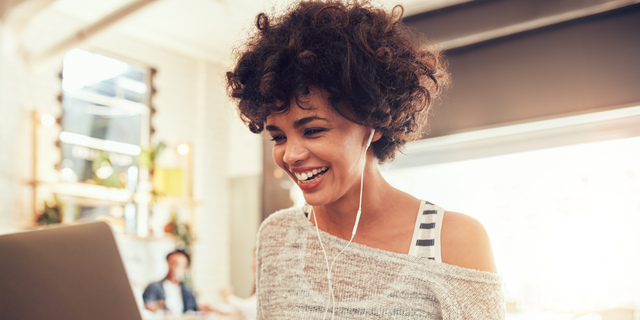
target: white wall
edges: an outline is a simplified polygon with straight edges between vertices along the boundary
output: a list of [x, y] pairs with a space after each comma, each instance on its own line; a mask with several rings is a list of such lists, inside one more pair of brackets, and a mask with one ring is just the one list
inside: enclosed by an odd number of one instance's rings
[[[157, 91], [152, 104], [158, 109], [152, 121], [156, 131], [152, 141], [164, 141], [170, 147], [175, 147], [178, 143], [187, 142], [193, 145], [194, 197], [198, 203], [193, 220], [197, 240], [194, 246], [193, 275], [195, 289], [203, 302], [217, 301], [219, 287], [231, 283], [230, 244], [230, 177], [259, 176], [261, 163], [260, 138], [230, 123], [239, 121], [226, 95], [224, 84], [224, 72], [228, 69], [222, 62], [200, 59], [148, 44], [115, 32], [107, 31], [89, 40], [81, 48], [149, 66], [158, 70], [154, 83]], [[29, 225], [33, 218], [30, 207], [30, 188], [23, 183], [30, 178], [30, 109], [36, 109], [44, 113], [60, 114], [60, 106], [56, 99], [60, 91], [61, 56], [45, 64], [30, 69], [16, 53], [16, 38], [0, 23], [0, 122], [0, 233], [12, 231]], [[38, 134], [40, 142], [38, 147], [39, 179], [54, 182], [57, 174], [53, 167], [59, 160], [59, 151], [54, 147], [59, 128], [40, 128]], [[243, 211], [251, 220], [245, 234], [235, 236], [254, 243], [259, 211], [254, 213]], [[41, 197], [47, 195], [46, 188], [42, 188]], [[248, 199], [258, 204], [259, 199]]]
[[[31, 189], [27, 184], [32, 178], [32, 145], [33, 139], [32, 130], [33, 124], [30, 117], [31, 110], [43, 113], [59, 114], [59, 104], [56, 97], [60, 91], [59, 67], [48, 65], [36, 70], [32, 69], [16, 56], [16, 38], [10, 29], [0, 23], [0, 171], [0, 202], [3, 206], [0, 216], [0, 232], [28, 226], [32, 222]], [[44, 181], [50, 181], [56, 177], [52, 169], [59, 160], [59, 154], [55, 146], [55, 128], [38, 127], [36, 132], [38, 153], [37, 161], [38, 179]]]
[[243, 297], [249, 296], [253, 292], [255, 276], [252, 267], [256, 244], [256, 234], [261, 221], [262, 192], [262, 136], [251, 133], [246, 125], [244, 125], [237, 115], [235, 108], [231, 107], [227, 109], [234, 120], [229, 123], [229, 134], [228, 138], [230, 151], [229, 153], [230, 159], [228, 168], [229, 178], [231, 216], [230, 221], [230, 260], [232, 268], [230, 272], [230, 282], [236, 295]]
[[[9, 74], [13, 72], [10, 69], [12, 65], [6, 56], [9, 49], [4, 40], [7, 36], [8, 31], [1, 22], [0, 25], [0, 131], [0, 204], [2, 204], [2, 210], [0, 213], [0, 232], [7, 232], [11, 230], [14, 224], [13, 218], [16, 210], [16, 194], [15, 189], [17, 178], [14, 173], [15, 163], [14, 161], [17, 145], [14, 141], [21, 126], [17, 119], [20, 119], [21, 115], [20, 110], [15, 107], [10, 107], [16, 105], [15, 98], [9, 96], [8, 92], [11, 89], [8, 84]], [[14, 119], [14, 121], [8, 121], [8, 119]]]

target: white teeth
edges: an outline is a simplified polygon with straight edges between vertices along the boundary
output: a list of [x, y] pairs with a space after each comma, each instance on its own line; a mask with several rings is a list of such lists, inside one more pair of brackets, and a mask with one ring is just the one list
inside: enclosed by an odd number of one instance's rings
[[328, 171], [328, 167], [323, 167], [319, 169], [314, 169], [308, 172], [300, 173], [294, 173], [297, 179], [303, 182], [308, 182], [307, 180], [313, 177], [318, 174], [326, 171], [327, 169]]

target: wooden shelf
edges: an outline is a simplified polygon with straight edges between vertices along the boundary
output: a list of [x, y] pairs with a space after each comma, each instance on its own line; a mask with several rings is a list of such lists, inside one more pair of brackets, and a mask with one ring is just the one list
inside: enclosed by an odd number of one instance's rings
[[122, 204], [123, 203], [127, 203], [131, 201], [135, 193], [125, 189], [111, 188], [103, 186], [84, 183], [57, 183], [53, 185], [53, 193], [63, 196], [70, 196], [85, 199], [88, 201], [97, 201]]
[[[54, 193], [62, 197], [72, 197], [78, 199], [77, 202], [84, 203], [83, 205], [89, 206], [99, 204], [103, 205], [112, 204], [122, 204], [131, 202], [134, 198], [147, 197], [152, 196], [148, 193], [138, 192], [134, 192], [124, 189], [107, 187], [99, 185], [84, 183], [55, 183], [51, 185]], [[157, 199], [157, 204], [164, 205], [194, 207], [200, 205], [201, 201], [185, 198], [161, 195]]]

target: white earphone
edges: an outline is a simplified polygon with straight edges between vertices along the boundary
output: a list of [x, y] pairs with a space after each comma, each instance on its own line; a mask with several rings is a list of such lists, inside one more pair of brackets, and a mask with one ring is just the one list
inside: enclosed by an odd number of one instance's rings
[[[329, 291], [330, 291], [332, 300], [332, 320], [335, 315], [335, 296], [334, 296], [331, 278], [331, 272], [334, 264], [337, 259], [349, 246], [352, 242], [355, 236], [359, 222], [361, 214], [362, 199], [362, 195], [364, 172], [366, 164], [366, 157], [367, 151], [371, 143], [375, 133], [375, 129], [371, 129], [371, 131], [365, 146], [362, 159], [363, 159], [363, 164], [361, 174], [360, 188], [359, 205], [351, 237], [348, 243], [336, 256], [333, 260], [331, 264], [329, 265], [327, 254], [323, 244], [320, 236], [319, 231], [317, 220], [315, 215], [315, 211], [312, 207], [312, 213], [314, 221], [319, 242], [321, 247], [324, 254], [325, 260], [327, 267], [328, 274], [327, 275]], [[326, 316], [329, 307], [327, 303], [324, 315], [323, 316], [323, 320]]]
[[371, 131], [368, 139], [366, 145], [365, 150], [365, 154], [367, 150], [371, 143], [375, 133], [375, 129], [371, 129]]
[[366, 163], [366, 154], [369, 147], [372, 141], [375, 131], [375, 129], [371, 129], [371, 131], [368, 139], [366, 144], [363, 156], [363, 165], [361, 174], [360, 193], [359, 202], [359, 206], [354, 226], [352, 233], [352, 240], [354, 236], [355, 236], [359, 222], [361, 214], [362, 196], [363, 181], [365, 165]]

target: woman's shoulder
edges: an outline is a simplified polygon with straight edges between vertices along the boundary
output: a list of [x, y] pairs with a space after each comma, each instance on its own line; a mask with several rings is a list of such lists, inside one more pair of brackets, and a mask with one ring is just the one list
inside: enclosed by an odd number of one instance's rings
[[489, 237], [484, 227], [479, 221], [472, 217], [461, 213], [445, 211], [443, 216], [441, 236], [441, 249], [442, 261], [445, 263], [465, 268], [496, 273], [497, 272]]
[[306, 219], [304, 213], [303, 208], [299, 207], [292, 207], [277, 211], [268, 216], [262, 223], [260, 229], [279, 228], [288, 227], [294, 224], [298, 224], [303, 223]]
[[[268, 216], [262, 223], [258, 231], [257, 238], [257, 250], [260, 251], [267, 249], [273, 253], [278, 252], [293, 238], [297, 239], [301, 233], [307, 232], [309, 225], [312, 225], [305, 216], [304, 211], [299, 207], [292, 207], [275, 212]], [[293, 237], [291, 236], [293, 232]]]

